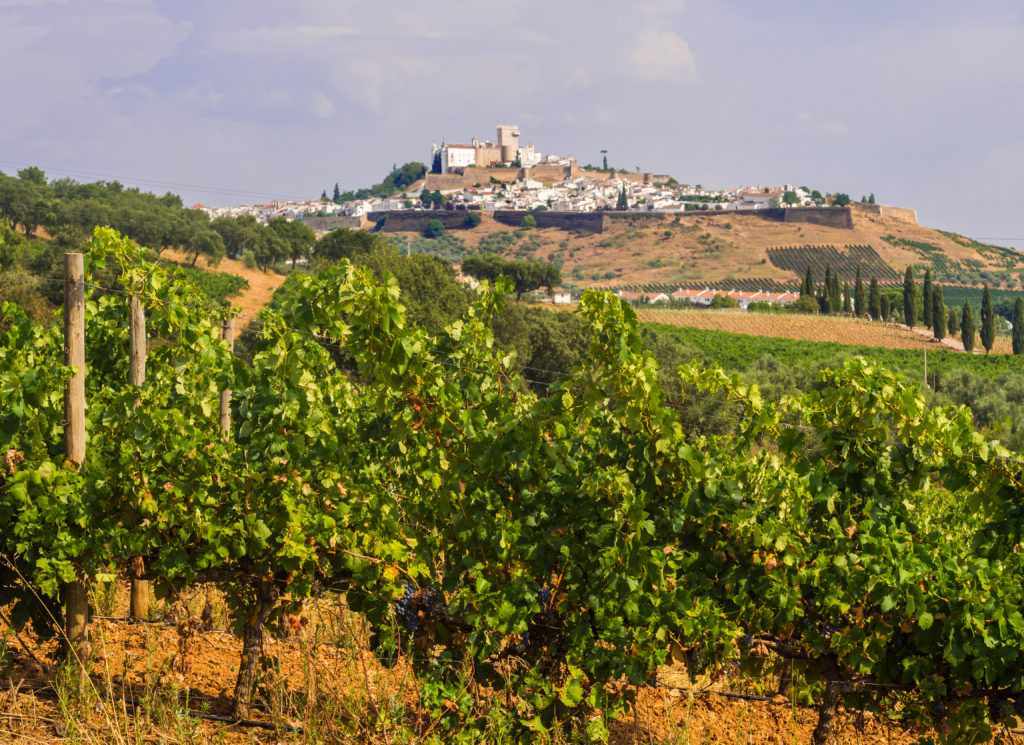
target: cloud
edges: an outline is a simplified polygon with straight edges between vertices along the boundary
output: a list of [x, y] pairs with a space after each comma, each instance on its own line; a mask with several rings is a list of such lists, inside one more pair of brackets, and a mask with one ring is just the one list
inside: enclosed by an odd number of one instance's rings
[[693, 83], [697, 78], [696, 60], [689, 44], [674, 32], [651, 29], [638, 34], [634, 42], [631, 58], [634, 72], [645, 78], [652, 80], [680, 80]]
[[846, 136], [849, 132], [849, 128], [847, 124], [838, 120], [820, 120], [814, 116], [811, 112], [805, 110], [797, 113], [795, 117], [798, 130], [805, 133], [818, 133], [831, 136]]
[[360, 35], [358, 31], [350, 26], [342, 25], [316, 26], [310, 25], [245, 28], [236, 30], [214, 41], [215, 45], [223, 51], [261, 56], [273, 51], [296, 49], [306, 49], [342, 38]]
[[996, 175], [1004, 177], [1009, 176], [1018, 177], [1024, 168], [1024, 141], [1017, 141], [1004, 143], [990, 147], [985, 151], [982, 162], [989, 176]]
[[315, 91], [312, 95], [312, 99], [311, 108], [315, 116], [320, 119], [329, 119], [333, 115], [334, 109], [333, 103], [325, 94], [320, 91]]
[[824, 134], [836, 136], [844, 136], [848, 134], [849, 128], [845, 123], [838, 121], [825, 121], [818, 123], [818, 130]]

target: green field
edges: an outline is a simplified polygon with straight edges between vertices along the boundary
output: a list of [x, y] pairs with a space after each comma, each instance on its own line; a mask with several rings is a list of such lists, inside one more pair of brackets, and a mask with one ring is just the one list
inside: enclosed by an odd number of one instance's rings
[[[920, 351], [858, 346], [754, 336], [725, 332], [673, 326], [665, 324], [644, 324], [647, 328], [682, 343], [702, 362], [719, 365], [730, 372], [743, 372], [766, 357], [772, 357], [785, 367], [835, 367], [843, 359], [858, 355], [919, 382], [923, 376], [923, 355]], [[1005, 373], [1024, 373], [1024, 359], [1010, 355], [966, 355], [961, 352], [929, 349], [927, 359], [930, 381], [935, 373], [941, 377], [952, 370], [965, 369], [977, 375], [993, 378]]]

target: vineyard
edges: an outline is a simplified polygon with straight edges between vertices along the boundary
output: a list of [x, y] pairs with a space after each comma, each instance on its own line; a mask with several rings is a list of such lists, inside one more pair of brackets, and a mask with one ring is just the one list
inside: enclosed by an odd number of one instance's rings
[[179, 266], [175, 268], [180, 274], [184, 280], [192, 284], [216, 304], [224, 306], [229, 304], [230, 299], [249, 288], [249, 281], [237, 275], [225, 272], [217, 272], [189, 267]]
[[752, 278], [731, 278], [725, 280], [701, 282], [685, 281], [673, 284], [667, 283], [659, 283], [636, 285], [629, 285], [612, 288], [614, 292], [620, 290], [664, 293], [669, 295], [679, 289], [714, 289], [730, 291], [759, 292], [799, 292], [799, 283], [782, 282], [775, 280]]
[[794, 272], [798, 277], [802, 277], [810, 265], [815, 277], [825, 277], [826, 268], [830, 266], [833, 272], [837, 273], [841, 281], [854, 282], [859, 266], [865, 281], [874, 277], [882, 285], [898, 283], [902, 278], [901, 274], [885, 263], [872, 246], [864, 245], [845, 246], [845, 250], [841, 251], [834, 246], [828, 245], [783, 247], [767, 249], [768, 260], [776, 267]]
[[[716, 367], [683, 366], [672, 389], [664, 391], [631, 307], [606, 293], [586, 292], [578, 307], [586, 329], [587, 355], [539, 395], [494, 348], [489, 321], [511, 288], [484, 289], [466, 314], [435, 337], [407, 323], [395, 280], [380, 284], [345, 260], [318, 276], [304, 275], [281, 309], [264, 311], [249, 366], [231, 353], [230, 314], [144, 258], [144, 251], [109, 229], [96, 229], [80, 277], [69, 254], [64, 325], [34, 322], [11, 303], [0, 305], [0, 526], [0, 609], [15, 631], [61, 642], [48, 652], [66, 661], [53, 689], [83, 688], [109, 660], [100, 644], [109, 630], [86, 607], [119, 579], [132, 582], [131, 614], [143, 618], [146, 581], [158, 599], [183, 607], [199, 591], [223, 601], [223, 609], [184, 611], [175, 620], [179, 641], [218, 625], [233, 642], [216, 655], [235, 654], [233, 690], [222, 692], [232, 721], [306, 711], [299, 725], [282, 718], [272, 728], [312, 741], [461, 742], [607, 741], [675, 665], [689, 685], [728, 679], [752, 692], [770, 681], [801, 725], [801, 741], [830, 742], [844, 708], [896, 729], [899, 737], [965, 744], [1010, 736], [1024, 710], [1024, 497], [1020, 460], [974, 431], [969, 410], [925, 406], [921, 394], [894, 374], [859, 357], [823, 374], [820, 389], [775, 404]], [[364, 706], [314, 726], [313, 663], [309, 646], [282, 647], [267, 630], [300, 629], [326, 607], [350, 629], [347, 665], [319, 668], [322, 681], [349, 675], [364, 693]], [[732, 421], [726, 434], [699, 434], [681, 425], [688, 408], [712, 399], [726, 404]], [[106, 264], [120, 268], [120, 292], [95, 286], [89, 273]], [[415, 697], [384, 698], [395, 677], [414, 685]], [[273, 686], [299, 659], [304, 677]], [[141, 629], [150, 646], [174, 642]], [[189, 707], [188, 689], [174, 707]]]

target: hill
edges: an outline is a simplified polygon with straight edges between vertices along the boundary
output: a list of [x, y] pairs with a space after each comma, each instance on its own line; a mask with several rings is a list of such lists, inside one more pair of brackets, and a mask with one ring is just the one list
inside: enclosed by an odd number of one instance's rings
[[1024, 254], [919, 225], [904, 212], [876, 214], [864, 207], [849, 208], [849, 228], [803, 222], [780, 222], [753, 212], [696, 212], [680, 214], [607, 213], [602, 232], [546, 227], [519, 229], [486, 213], [478, 227], [453, 227], [439, 239], [426, 239], [419, 230], [383, 230], [414, 252], [434, 253], [456, 261], [463, 255], [482, 250], [496, 251], [506, 257], [545, 260], [560, 264], [566, 282], [579, 287], [656, 286], [674, 289], [679, 286], [717, 285], [745, 289], [796, 288], [810, 262], [819, 281], [828, 262], [844, 281], [852, 282], [859, 262], [866, 281], [875, 275], [882, 284], [898, 284], [907, 266], [932, 270], [933, 279], [944, 284], [1017, 290], [1024, 288]]

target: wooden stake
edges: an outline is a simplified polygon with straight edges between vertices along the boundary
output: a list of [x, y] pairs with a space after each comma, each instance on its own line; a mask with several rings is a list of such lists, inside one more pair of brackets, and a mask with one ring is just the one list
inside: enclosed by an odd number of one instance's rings
[[[129, 384], [140, 388], [145, 380], [147, 346], [145, 313], [140, 299], [136, 296], [132, 296], [130, 305], [129, 366]], [[130, 582], [129, 618], [143, 620], [148, 618], [149, 581], [133, 577]], [[137, 569], [144, 568], [140, 559], [134, 563]]]
[[[231, 412], [230, 408], [231, 400], [231, 389], [226, 389], [221, 392], [220, 401], [220, 414], [219, 423], [222, 434], [225, 439], [229, 437], [231, 430]], [[223, 322], [222, 329], [222, 339], [227, 342], [229, 350], [233, 352], [234, 348], [234, 317], [229, 317]]]
[[[84, 261], [81, 253], [64, 253], [65, 279], [64, 331], [65, 347], [65, 365], [75, 368], [75, 373], [66, 381], [64, 403], [66, 459], [80, 471], [85, 459], [85, 354], [84, 335], [85, 313], [84, 282]], [[88, 597], [85, 582], [80, 577], [64, 587], [65, 611], [65, 633], [71, 659], [79, 665], [80, 675], [85, 676], [85, 664], [88, 658]]]

